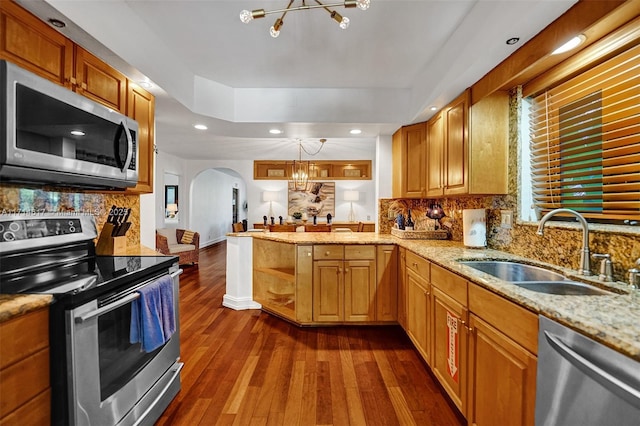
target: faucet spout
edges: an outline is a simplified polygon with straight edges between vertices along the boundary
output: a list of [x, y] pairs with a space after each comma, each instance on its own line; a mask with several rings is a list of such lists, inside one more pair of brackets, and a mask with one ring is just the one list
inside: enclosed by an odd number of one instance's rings
[[590, 266], [589, 235], [588, 223], [584, 217], [579, 212], [565, 208], [560, 208], [551, 211], [542, 217], [537, 230], [536, 234], [540, 236], [544, 236], [544, 227], [546, 222], [552, 217], [559, 213], [567, 213], [576, 217], [582, 226], [583, 234], [583, 239], [581, 252], [580, 265], [578, 272], [579, 274], [587, 276], [591, 275]]

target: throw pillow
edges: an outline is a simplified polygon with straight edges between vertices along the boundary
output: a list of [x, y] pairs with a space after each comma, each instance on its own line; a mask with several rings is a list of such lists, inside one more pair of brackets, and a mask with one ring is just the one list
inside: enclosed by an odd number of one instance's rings
[[184, 244], [192, 244], [195, 232], [194, 231], [186, 230], [185, 231], [181, 239], [181, 243]]

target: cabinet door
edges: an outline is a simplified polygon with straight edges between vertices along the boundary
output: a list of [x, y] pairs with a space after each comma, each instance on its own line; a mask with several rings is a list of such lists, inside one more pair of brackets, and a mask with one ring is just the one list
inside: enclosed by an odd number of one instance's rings
[[13, 2], [9, 1], [0, 1], [0, 59], [6, 59], [46, 79], [63, 86], [70, 87], [73, 73], [73, 53], [74, 47], [73, 43], [61, 34]]
[[375, 304], [376, 278], [376, 273], [375, 260], [345, 260], [344, 265], [344, 320], [350, 322], [375, 321]]
[[468, 316], [466, 307], [448, 296], [437, 288], [433, 287], [434, 318], [433, 329], [434, 343], [433, 362], [431, 366], [434, 373], [462, 414], [466, 416], [467, 402], [467, 388], [466, 379], [468, 330], [466, 326]]
[[398, 317], [398, 288], [397, 284], [398, 266], [398, 248], [394, 245], [377, 246], [377, 263], [376, 268], [377, 282], [375, 294], [376, 304], [376, 321], [397, 321]]
[[126, 113], [126, 102], [127, 80], [125, 76], [102, 61], [87, 51], [78, 46], [76, 49], [76, 84], [75, 91], [108, 107], [124, 114]]
[[534, 425], [537, 358], [532, 354], [499, 331], [472, 313], [470, 321], [471, 332], [469, 352], [469, 408], [467, 417], [471, 425], [485, 426], [498, 425]]
[[470, 92], [467, 90], [450, 104], [445, 110], [446, 117], [445, 122], [445, 153], [444, 157], [445, 195], [465, 194], [468, 193], [468, 174], [469, 166], [468, 162], [469, 104], [469, 100]]
[[398, 301], [397, 314], [398, 322], [403, 329], [407, 330], [407, 323], [406, 318], [407, 314], [406, 285], [406, 249], [400, 246], [399, 250], [397, 276], [397, 303]]
[[343, 261], [339, 260], [323, 260], [319, 261], [314, 261], [313, 286], [313, 320], [319, 322], [339, 322], [343, 320], [344, 316], [344, 300], [343, 269]]
[[442, 111], [427, 122], [426, 166], [426, 196], [441, 196], [444, 192], [443, 174], [444, 150], [444, 117]]
[[136, 187], [127, 190], [128, 192], [143, 193], [152, 193], [154, 186], [153, 180], [154, 174], [154, 169], [155, 151], [154, 147], [155, 141], [154, 133], [155, 123], [154, 96], [133, 83], [129, 82], [128, 89], [127, 115], [138, 122], [139, 129], [137, 137], [138, 163], [138, 183]]
[[406, 151], [406, 162], [404, 170], [403, 188], [404, 196], [410, 198], [422, 198], [425, 194], [425, 158], [426, 132], [425, 123], [420, 123], [403, 128], [403, 135], [404, 147]]
[[406, 300], [407, 312], [406, 316], [407, 328], [407, 333], [427, 363], [431, 365], [431, 352], [430, 335], [432, 310], [431, 305], [430, 285], [412, 270], [408, 269], [406, 276]]

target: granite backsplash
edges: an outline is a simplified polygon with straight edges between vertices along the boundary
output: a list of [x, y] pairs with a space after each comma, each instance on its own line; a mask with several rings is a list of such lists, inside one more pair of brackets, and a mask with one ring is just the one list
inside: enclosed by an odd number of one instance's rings
[[0, 189], [0, 214], [18, 214], [56, 212], [72, 212], [94, 215], [99, 233], [106, 220], [111, 206], [127, 207], [132, 209], [129, 219], [132, 224], [127, 234], [127, 246], [138, 246], [140, 242], [140, 207], [139, 196], [120, 193], [104, 193], [78, 192], [72, 189], [66, 190], [58, 188], [26, 188], [15, 185], [1, 184]]

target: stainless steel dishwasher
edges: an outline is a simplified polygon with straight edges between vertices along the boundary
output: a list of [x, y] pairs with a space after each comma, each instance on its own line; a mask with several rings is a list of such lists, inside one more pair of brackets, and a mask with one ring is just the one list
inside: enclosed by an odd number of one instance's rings
[[535, 423], [538, 426], [544, 425], [581, 426], [605, 426], [640, 425], [640, 362], [623, 355], [567, 327], [540, 315]]

